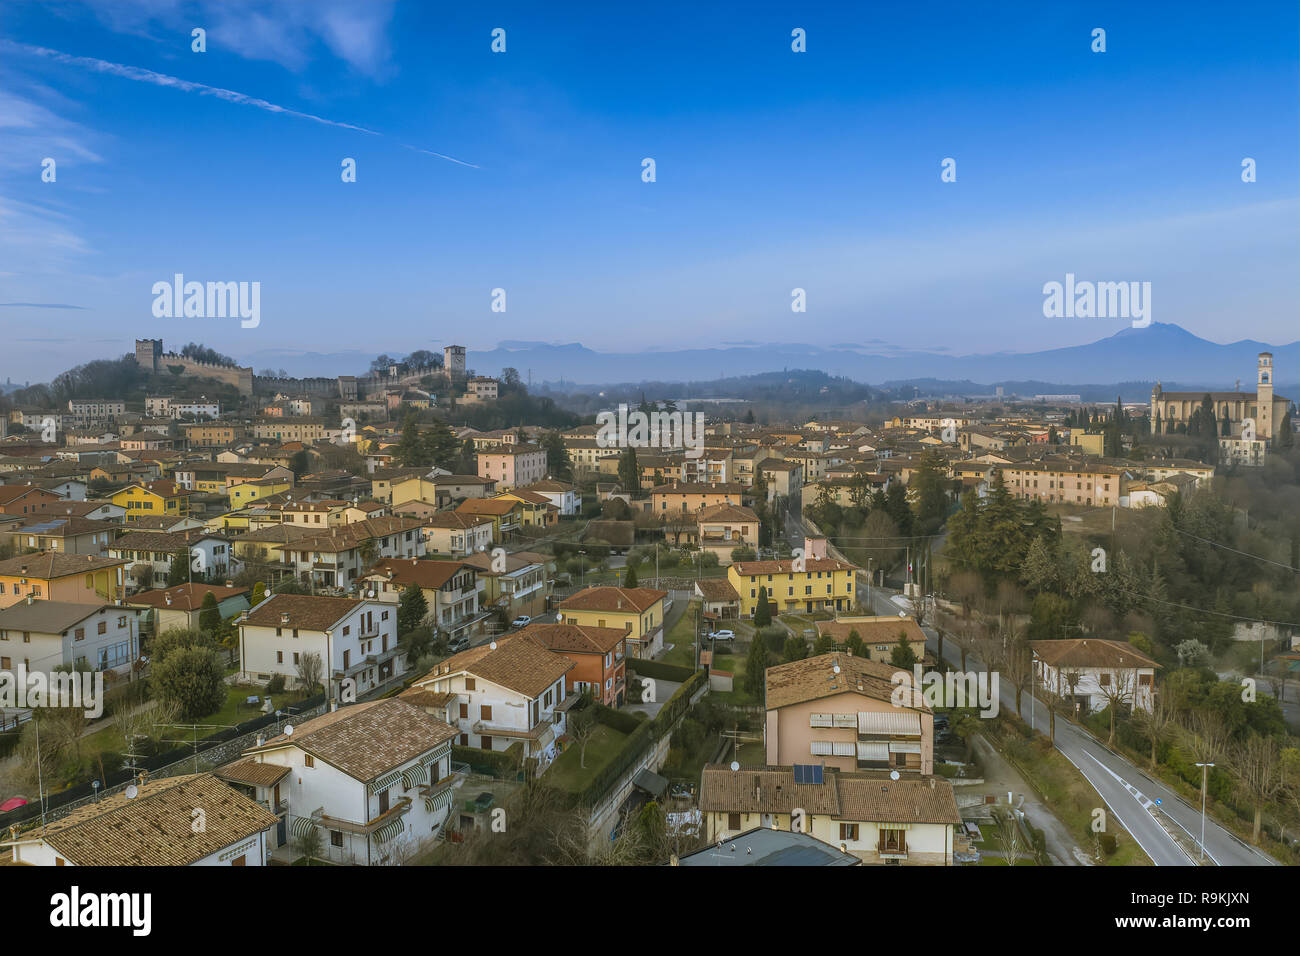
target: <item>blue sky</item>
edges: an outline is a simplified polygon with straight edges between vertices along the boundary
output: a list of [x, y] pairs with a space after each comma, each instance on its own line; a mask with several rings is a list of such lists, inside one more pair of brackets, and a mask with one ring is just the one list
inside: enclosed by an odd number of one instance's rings
[[[1220, 342], [1250, 337], [1279, 344], [1300, 338], [1299, 17], [1295, 3], [1193, 4], [743, 4], [701, 12], [698, 4], [612, 5], [189, 2], [9, 3], [0, 12], [0, 322], [6, 332], [0, 379], [40, 380], [81, 361], [128, 351], [135, 336], [203, 342], [260, 367], [263, 350], [402, 352], [457, 342], [482, 350], [504, 340], [579, 342], [599, 350], [630, 351], [745, 342], [868, 342], [962, 353], [1036, 349], [1096, 340], [1128, 324], [1124, 319], [1044, 319], [1042, 285], [1072, 272], [1084, 279], [1151, 281], [1154, 317]], [[154, 319], [151, 286], [179, 272], [196, 281], [260, 281], [262, 322], [255, 330], [228, 319]], [[791, 314], [792, 288], [807, 289], [808, 312]], [[207, 29], [207, 53], [191, 52], [191, 28]], [[357, 160], [358, 182], [340, 182], [342, 158]], [[957, 159], [957, 182], [940, 182], [942, 158]], [[1242, 157], [1257, 160], [1258, 182], [1241, 182]], [[790, 51], [792, 28], [807, 30], [807, 53]], [[42, 158], [57, 159], [57, 182], [41, 182]], [[490, 52], [494, 27], [506, 29], [507, 53]], [[642, 158], [656, 159], [657, 182], [641, 182]], [[1105, 54], [1090, 51], [1094, 27], [1107, 30]], [[506, 289], [507, 312], [489, 310], [496, 287]], [[202, 91], [229, 90], [283, 112]]]

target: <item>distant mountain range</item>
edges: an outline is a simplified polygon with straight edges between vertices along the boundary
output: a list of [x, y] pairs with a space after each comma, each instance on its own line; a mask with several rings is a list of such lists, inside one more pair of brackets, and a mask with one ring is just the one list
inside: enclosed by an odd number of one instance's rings
[[[1106, 338], [1088, 344], [1035, 352], [953, 356], [924, 351], [893, 350], [876, 345], [822, 347], [796, 344], [762, 344], [636, 353], [597, 352], [577, 343], [559, 345], [536, 342], [504, 341], [491, 351], [470, 351], [468, 365], [480, 374], [499, 375], [504, 367], [514, 367], [527, 382], [585, 386], [655, 380], [666, 382], [700, 381], [788, 369], [817, 369], [880, 387], [925, 383], [925, 391], [970, 391], [1001, 384], [1008, 393], [1077, 392], [1086, 382], [1096, 387], [1117, 383], [1150, 383], [1157, 380], [1184, 388], [1231, 389], [1239, 379], [1243, 390], [1254, 389], [1257, 353], [1273, 351], [1279, 390], [1296, 399], [1300, 381], [1300, 341], [1277, 346], [1248, 339], [1222, 345], [1202, 339], [1174, 324], [1154, 323], [1144, 329], [1126, 328]], [[371, 357], [355, 351], [329, 354], [270, 350], [247, 355], [244, 360], [259, 370], [265, 367], [282, 368], [298, 376], [352, 374], [365, 370]]]

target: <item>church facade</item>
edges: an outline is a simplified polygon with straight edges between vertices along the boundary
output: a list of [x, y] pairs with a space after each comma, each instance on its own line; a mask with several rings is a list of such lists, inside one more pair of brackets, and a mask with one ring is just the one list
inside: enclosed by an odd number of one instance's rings
[[1167, 434], [1183, 431], [1209, 395], [1220, 435], [1221, 462], [1227, 463], [1258, 464], [1286, 426], [1286, 417], [1292, 401], [1274, 393], [1273, 353], [1259, 353], [1257, 367], [1257, 389], [1253, 392], [1231, 391], [1164, 391], [1159, 381], [1152, 392], [1150, 421], [1153, 434]]

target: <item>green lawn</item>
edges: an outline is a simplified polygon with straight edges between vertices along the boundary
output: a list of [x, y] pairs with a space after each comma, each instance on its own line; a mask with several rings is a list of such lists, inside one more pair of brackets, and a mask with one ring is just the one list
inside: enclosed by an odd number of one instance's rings
[[586, 745], [585, 768], [581, 766], [580, 747], [573, 743], [567, 745], [565, 751], [559, 755], [544, 775], [545, 782], [550, 786], [570, 792], [580, 792], [589, 784], [596, 774], [622, 747], [627, 739], [626, 735], [604, 724], [599, 724]]
[[691, 601], [682, 615], [670, 630], [665, 639], [665, 643], [674, 645], [672, 650], [665, 653], [661, 659], [665, 663], [690, 667], [694, 667], [695, 663], [694, 630], [696, 609], [700, 606], [698, 601]]

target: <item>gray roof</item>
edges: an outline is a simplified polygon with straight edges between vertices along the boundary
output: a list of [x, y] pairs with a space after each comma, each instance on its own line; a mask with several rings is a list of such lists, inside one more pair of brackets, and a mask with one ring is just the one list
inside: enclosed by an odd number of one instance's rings
[[[106, 604], [95, 604], [42, 600], [35, 600], [30, 603], [22, 601], [0, 612], [0, 629], [52, 634], [59, 634], [104, 608], [115, 606]], [[116, 609], [124, 612], [138, 613], [133, 609], [123, 607]]]
[[679, 866], [855, 866], [861, 863], [858, 858], [807, 834], [759, 827], [739, 834], [730, 839], [679, 858]]

